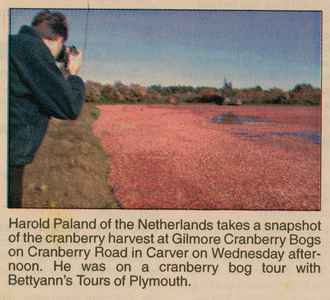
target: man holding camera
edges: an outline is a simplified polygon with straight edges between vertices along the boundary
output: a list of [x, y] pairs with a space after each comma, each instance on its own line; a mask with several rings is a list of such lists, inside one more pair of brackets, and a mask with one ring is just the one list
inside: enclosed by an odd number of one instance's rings
[[[74, 55], [64, 44], [68, 37], [68, 29], [65, 16], [56, 12], [42, 11], [33, 18], [31, 27], [27, 26], [22, 26], [18, 34], [10, 36], [9, 103], [9, 163], [8, 208], [21, 208], [22, 190], [22, 181], [25, 165], [31, 163], [46, 133], [50, 117], [73, 120], [77, 118], [83, 105], [85, 89], [83, 81], [77, 74], [81, 66], [82, 53], [78, 51]], [[55, 62], [62, 50], [66, 51], [67, 57], [67, 63], [66, 70], [69, 76], [65, 79]]]

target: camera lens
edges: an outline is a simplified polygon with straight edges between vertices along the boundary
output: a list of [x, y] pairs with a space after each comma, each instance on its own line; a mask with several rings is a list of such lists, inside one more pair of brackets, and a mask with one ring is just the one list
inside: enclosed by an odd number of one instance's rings
[[67, 46], [63, 45], [56, 59], [57, 62], [64, 62], [66, 54], [66, 47]]

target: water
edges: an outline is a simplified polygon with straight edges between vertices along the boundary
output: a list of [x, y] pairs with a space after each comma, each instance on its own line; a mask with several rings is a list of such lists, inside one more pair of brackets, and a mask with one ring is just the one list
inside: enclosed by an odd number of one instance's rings
[[280, 137], [287, 136], [298, 137], [311, 141], [315, 142], [316, 144], [320, 144], [320, 135], [318, 134], [304, 133], [296, 132], [278, 133], [274, 132], [271, 134], [274, 134]]
[[244, 132], [240, 132], [242, 133], [235, 133], [236, 135], [241, 136], [242, 136], [250, 138], [254, 138], [263, 137], [263, 135], [254, 135]]
[[221, 114], [216, 117], [211, 119], [211, 121], [215, 123], [228, 124], [234, 124], [253, 123], [261, 122], [263, 123], [267, 123], [272, 122], [266, 118], [262, 117], [254, 116], [241, 116], [237, 115], [232, 112], [228, 112], [228, 113]]
[[[274, 123], [274, 121], [271, 121], [266, 118], [262, 117], [254, 116], [243, 116], [237, 115], [232, 112], [226, 112], [228, 113], [221, 114], [216, 117], [211, 119], [212, 123], [229, 124], [233, 124], [256, 123]], [[290, 132], [271, 132], [271, 134], [274, 134], [280, 137], [288, 136], [291, 137], [299, 137], [313, 142], [320, 145], [320, 135], [317, 133], [312, 133]], [[234, 133], [239, 136], [250, 138], [260, 138], [264, 135], [252, 134], [245, 132]]]
[[[297, 132], [285, 132], [287, 133], [279, 132], [272, 132], [270, 133], [278, 136], [281, 137], [289, 136], [290, 137], [297, 137], [302, 138], [306, 140], [311, 141], [319, 145], [320, 143], [320, 135], [318, 134], [303, 133]], [[251, 134], [246, 132], [236, 132], [235, 135], [241, 136], [249, 138], [261, 138], [265, 135], [254, 134]]]

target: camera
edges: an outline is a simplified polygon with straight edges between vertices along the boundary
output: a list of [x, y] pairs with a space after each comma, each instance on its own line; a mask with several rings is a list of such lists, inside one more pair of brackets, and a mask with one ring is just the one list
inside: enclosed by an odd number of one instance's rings
[[69, 53], [70, 54], [74, 56], [78, 54], [78, 51], [76, 47], [74, 46], [67, 47], [69, 46], [63, 46], [61, 50], [56, 59], [57, 62], [59, 63], [63, 63], [64, 70], [65, 69], [67, 69]]

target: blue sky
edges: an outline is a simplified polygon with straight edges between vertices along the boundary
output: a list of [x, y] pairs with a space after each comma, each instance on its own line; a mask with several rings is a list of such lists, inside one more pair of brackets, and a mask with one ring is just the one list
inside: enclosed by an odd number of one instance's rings
[[[67, 17], [69, 25], [69, 39], [66, 45], [74, 45], [84, 52], [84, 64], [80, 72], [83, 79], [112, 84], [119, 79], [125, 84], [138, 83], [144, 86], [159, 84], [164, 86], [173, 85], [183, 85], [223, 87], [224, 77], [236, 88], [254, 87], [259, 85], [264, 89], [275, 87], [285, 90], [293, 89], [296, 84], [309, 83], [316, 87], [321, 87], [321, 13], [314, 11], [234, 11], [145, 10], [56, 10], [63, 12]], [[34, 15], [40, 10], [11, 9], [10, 28], [11, 33], [17, 33], [21, 25], [30, 25]], [[87, 25], [87, 42], [85, 42], [86, 23]]]

